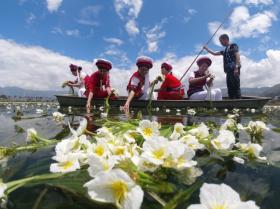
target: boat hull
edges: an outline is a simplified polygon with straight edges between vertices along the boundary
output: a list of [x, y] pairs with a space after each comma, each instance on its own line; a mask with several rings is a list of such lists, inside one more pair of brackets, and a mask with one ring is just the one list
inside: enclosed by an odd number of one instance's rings
[[[241, 99], [237, 99], [233, 100], [229, 99], [225, 99], [221, 101], [212, 101], [190, 100], [186, 99], [182, 100], [153, 100], [150, 105], [154, 108], [158, 107], [161, 108], [197, 108], [201, 107], [208, 108], [219, 108], [217, 109], [226, 108], [230, 109], [235, 108], [242, 108], [240, 109], [249, 108], [254, 108], [256, 109], [261, 108], [271, 99], [266, 97], [256, 97], [246, 96]], [[87, 102], [87, 98], [82, 98], [74, 96], [64, 95], [55, 95], [61, 107], [66, 107], [70, 106], [75, 107], [85, 107]], [[130, 106], [130, 107], [141, 108], [146, 108], [149, 102], [146, 100], [132, 100]], [[110, 100], [109, 103], [111, 107], [119, 107], [124, 105], [126, 101], [126, 97], [121, 97], [116, 100]], [[105, 99], [92, 99], [92, 105], [99, 106], [103, 106], [105, 103]]]

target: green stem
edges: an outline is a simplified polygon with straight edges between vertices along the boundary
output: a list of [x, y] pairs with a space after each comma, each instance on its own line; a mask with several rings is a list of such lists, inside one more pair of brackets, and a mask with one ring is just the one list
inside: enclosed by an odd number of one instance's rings
[[38, 209], [39, 206], [43, 198], [47, 192], [48, 190], [48, 188], [44, 188], [42, 192], [40, 194], [36, 200], [35, 204], [33, 205], [32, 209]]

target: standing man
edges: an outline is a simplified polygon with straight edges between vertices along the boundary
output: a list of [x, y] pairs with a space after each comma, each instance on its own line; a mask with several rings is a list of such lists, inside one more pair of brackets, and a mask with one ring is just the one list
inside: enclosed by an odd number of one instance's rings
[[228, 34], [224, 34], [219, 37], [219, 38], [221, 45], [225, 47], [224, 51], [215, 52], [211, 50], [206, 46], [203, 47], [206, 51], [215, 56], [223, 55], [224, 71], [226, 74], [226, 80], [228, 91], [228, 95], [230, 99], [240, 99], [241, 97], [240, 82], [240, 74], [241, 64], [239, 50], [238, 45], [234, 43], [230, 43]]

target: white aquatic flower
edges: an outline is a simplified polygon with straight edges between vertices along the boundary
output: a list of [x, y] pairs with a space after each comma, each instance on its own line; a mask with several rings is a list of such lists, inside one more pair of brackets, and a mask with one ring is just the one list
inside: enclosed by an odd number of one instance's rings
[[195, 136], [191, 135], [187, 134], [189, 135], [186, 135], [179, 139], [181, 141], [185, 144], [186, 144], [186, 146], [193, 150], [205, 149], [204, 148], [205, 146], [203, 144], [199, 143], [198, 139]]
[[265, 123], [261, 121], [250, 121], [248, 125], [245, 129], [249, 134], [255, 136], [262, 135], [264, 130], [268, 130], [268, 129]]
[[168, 140], [165, 138], [160, 136], [158, 137], [147, 140], [143, 143], [143, 152], [141, 156], [141, 157], [147, 161], [152, 163], [156, 165], [160, 165], [164, 163], [164, 161], [169, 154], [168, 145]]
[[196, 113], [197, 112], [193, 109], [188, 109], [187, 112], [188, 115], [194, 116]]
[[39, 114], [43, 113], [43, 110], [41, 109], [36, 109], [36, 113]]
[[259, 209], [259, 208], [255, 203], [254, 201], [249, 201], [245, 202], [241, 201], [239, 194], [229, 186], [225, 184], [212, 184], [204, 183], [200, 189], [200, 196], [199, 194], [201, 204], [195, 204], [191, 205], [186, 209]]
[[227, 113], [228, 111], [227, 107], [226, 109], [225, 107], [224, 112]]
[[156, 111], [158, 112], [160, 109], [159, 107], [156, 107], [155, 110]]
[[128, 143], [135, 143], [135, 138], [137, 137], [138, 133], [138, 132], [133, 130], [129, 130], [124, 133], [124, 137]]
[[137, 161], [138, 162], [134, 162], [137, 167], [140, 171], [142, 171], [146, 172], [146, 171], [150, 172], [154, 172], [159, 166], [160, 165], [156, 165], [140, 157]]
[[66, 155], [60, 159], [61, 161], [56, 163], [52, 163], [50, 166], [50, 172], [55, 173], [63, 173], [72, 172], [76, 170], [80, 169], [80, 165], [76, 155], [70, 154]]
[[167, 113], [171, 112], [169, 111], [171, 110], [167, 108], [165, 111]]
[[209, 128], [203, 123], [202, 123], [196, 128], [194, 128], [188, 131], [188, 133], [197, 137], [197, 138], [202, 140], [207, 138], [209, 135]]
[[165, 167], [175, 168], [175, 169], [179, 170], [183, 170], [183, 169], [195, 166], [197, 163], [197, 162], [192, 160], [192, 159], [195, 155], [195, 152], [191, 149], [185, 146], [182, 142], [178, 141], [172, 141], [168, 143], [169, 155], [166, 159], [163, 165]]
[[[67, 155], [67, 153], [71, 152], [71, 140], [69, 137], [68, 139], [64, 139], [58, 143], [57, 143], [55, 148], [56, 156], [59, 156], [57, 157]], [[59, 161], [58, 159], [57, 161]]]
[[108, 172], [101, 172], [96, 175], [94, 179], [86, 183], [84, 186], [88, 188], [88, 193], [91, 199], [101, 202], [111, 203], [115, 204], [118, 208], [123, 209], [140, 209], [143, 199], [144, 193], [140, 186], [136, 185], [134, 181], [129, 177], [127, 173], [120, 169], [114, 169]]
[[239, 157], [234, 156], [233, 158], [233, 162], [234, 161], [240, 164], [244, 164], [245, 161], [243, 161], [245, 160]]
[[255, 113], [257, 111], [255, 109], [251, 109], [251, 113]]
[[100, 114], [101, 118], [107, 118], [108, 117], [108, 113], [104, 112], [103, 112]]
[[87, 139], [86, 135], [81, 135], [81, 136], [73, 138], [70, 142], [69, 144], [70, 146], [70, 150], [73, 152], [79, 152], [81, 150], [86, 151], [91, 145], [90, 141]]
[[109, 147], [108, 146], [106, 142], [100, 139], [97, 139], [97, 143], [91, 144], [88, 148], [87, 152], [89, 153], [87, 154], [93, 154], [97, 156], [98, 157], [106, 157], [110, 155]]
[[52, 114], [55, 121], [59, 121], [57, 122], [64, 120], [65, 114], [63, 114], [59, 112], [53, 112], [53, 114]]
[[174, 129], [173, 132], [170, 137], [171, 140], [177, 140], [181, 135], [185, 133], [184, 128], [185, 126], [181, 123], [177, 123], [174, 125]]
[[100, 106], [99, 109], [100, 111], [104, 111], [104, 106]]
[[68, 108], [68, 112], [71, 113], [72, 111], [72, 107], [70, 105]]
[[5, 196], [5, 191], [7, 188], [7, 184], [3, 183], [1, 179], [0, 180], [0, 201], [1, 203], [1, 198], [4, 198]]
[[226, 130], [226, 129], [230, 130], [234, 130], [236, 126], [236, 121], [234, 119], [230, 118], [228, 119], [221, 125], [220, 129], [222, 130]]
[[111, 131], [107, 128], [105, 127], [103, 127], [98, 129], [97, 128], [96, 132], [99, 138], [100, 137], [104, 137], [106, 141], [107, 140], [114, 140], [115, 138]]
[[75, 129], [71, 128], [70, 124], [68, 124], [69, 126], [69, 128], [74, 137], [74, 138], [80, 136], [85, 133], [85, 132], [87, 128], [87, 121], [84, 117], [80, 122], [80, 124], [78, 128], [76, 129], [78, 130], [73, 130]]
[[88, 171], [89, 175], [94, 178], [99, 172], [108, 172], [113, 169], [113, 168], [117, 161], [114, 157], [108, 158], [109, 159], [97, 157], [96, 155], [90, 154], [88, 157], [88, 162], [89, 166]]
[[159, 129], [160, 126], [159, 126], [158, 122], [154, 121], [150, 122], [152, 121], [147, 120], [143, 120], [139, 122], [139, 125], [136, 130], [140, 133], [141, 133], [141, 134], [146, 140], [152, 138], [152, 137], [157, 136], [160, 134]]
[[211, 140], [211, 143], [214, 148], [218, 150], [226, 150], [231, 149], [235, 142], [235, 138], [234, 133], [228, 130], [221, 130], [220, 129], [219, 134], [216, 138]]
[[184, 130], [185, 126], [181, 123], [176, 123], [174, 126], [174, 132], [181, 134], [184, 134], [186, 132]]
[[261, 160], [266, 160], [266, 157], [261, 157], [260, 154], [263, 148], [261, 145], [254, 143], [249, 142], [248, 144], [244, 143], [238, 143], [237, 142], [236, 147], [240, 148], [240, 150], [244, 152], [249, 154], [252, 158], [253, 157], [257, 158]]
[[172, 140], [178, 140], [179, 136], [180, 138], [180, 133], [173, 131], [173, 132], [170, 136], [169, 138]]
[[126, 145], [114, 145], [116, 146], [111, 146], [110, 150], [111, 150], [112, 155], [118, 159], [118, 160], [122, 160], [130, 157], [130, 153], [128, 152], [127, 147]]
[[34, 143], [38, 142], [37, 136], [38, 136], [37, 132], [34, 128], [31, 128], [27, 129], [27, 135], [26, 142]]

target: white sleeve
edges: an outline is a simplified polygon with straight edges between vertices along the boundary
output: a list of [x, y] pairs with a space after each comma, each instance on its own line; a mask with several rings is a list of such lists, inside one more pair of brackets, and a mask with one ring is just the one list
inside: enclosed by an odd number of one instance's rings
[[80, 75], [81, 80], [84, 80], [87, 75], [85, 72], [81, 72]]
[[131, 85], [136, 86], [138, 85], [140, 81], [137, 77], [133, 77], [131, 80]]
[[193, 71], [192, 74], [191, 72], [188, 78], [189, 81], [191, 78], [195, 78], [195, 75]]

